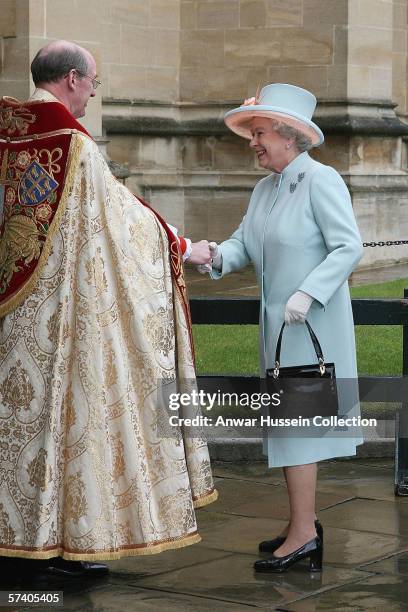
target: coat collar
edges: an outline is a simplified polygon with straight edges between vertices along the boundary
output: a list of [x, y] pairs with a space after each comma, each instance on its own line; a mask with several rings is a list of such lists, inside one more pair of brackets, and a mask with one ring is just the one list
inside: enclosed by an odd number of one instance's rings
[[307, 151], [302, 153], [301, 153], [288, 164], [281, 173], [273, 173], [273, 185], [279, 189], [283, 183], [287, 184], [290, 183], [290, 193], [293, 193], [297, 187], [297, 184], [301, 182], [306, 174], [305, 169], [312, 160]]
[[286, 178], [294, 176], [297, 173], [302, 169], [310, 158], [308, 152], [306, 151], [301, 153], [296, 157], [283, 169], [282, 173], [282, 178]]

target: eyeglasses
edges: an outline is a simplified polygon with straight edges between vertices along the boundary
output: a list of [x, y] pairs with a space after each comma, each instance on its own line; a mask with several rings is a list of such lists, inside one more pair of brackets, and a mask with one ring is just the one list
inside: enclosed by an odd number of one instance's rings
[[77, 73], [79, 75], [88, 79], [92, 82], [93, 89], [97, 89], [97, 87], [101, 85], [101, 81], [100, 81], [95, 78], [90, 77], [90, 76], [85, 74], [81, 72], [76, 69], [74, 69]]

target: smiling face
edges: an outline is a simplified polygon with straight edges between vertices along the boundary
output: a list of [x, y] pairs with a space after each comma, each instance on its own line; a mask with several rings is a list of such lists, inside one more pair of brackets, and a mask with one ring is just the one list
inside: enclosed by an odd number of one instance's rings
[[280, 173], [298, 153], [295, 149], [292, 139], [285, 138], [272, 129], [271, 119], [261, 117], [255, 117], [251, 122], [251, 128], [252, 138], [249, 143], [251, 148], [256, 152], [260, 165], [265, 168]]

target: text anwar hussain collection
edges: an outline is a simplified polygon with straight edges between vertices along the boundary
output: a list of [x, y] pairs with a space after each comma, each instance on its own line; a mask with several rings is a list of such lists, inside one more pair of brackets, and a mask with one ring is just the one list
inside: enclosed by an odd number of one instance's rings
[[169, 418], [169, 422], [171, 426], [178, 427], [182, 426], [187, 427], [257, 427], [261, 426], [272, 427], [309, 427], [313, 426], [318, 427], [377, 427], [377, 419], [371, 418], [361, 418], [360, 416], [346, 417], [333, 416], [327, 417], [316, 415], [312, 419], [303, 417], [295, 418], [275, 418], [268, 416], [261, 416], [253, 418], [235, 418], [220, 416], [216, 418], [200, 415], [190, 418], [183, 418], [173, 414]]

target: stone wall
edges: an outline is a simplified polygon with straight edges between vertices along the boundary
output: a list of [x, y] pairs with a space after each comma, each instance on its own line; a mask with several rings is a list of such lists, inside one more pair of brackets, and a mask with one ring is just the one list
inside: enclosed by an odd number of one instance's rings
[[[226, 131], [222, 123], [222, 114], [249, 95], [254, 95], [259, 85], [271, 82], [291, 82], [312, 90], [320, 100], [316, 118], [326, 134], [326, 144], [313, 154], [316, 158], [337, 168], [349, 186], [364, 241], [404, 238], [408, 235], [401, 215], [407, 203], [406, 145], [402, 139], [408, 128], [400, 121], [406, 117], [407, 2], [398, 0], [180, 0], [180, 32], [179, 99], [171, 104], [145, 103], [136, 95], [131, 104], [112, 99], [106, 100], [104, 116], [106, 128], [111, 139], [109, 150], [112, 157], [128, 165], [131, 175], [128, 184], [137, 192], [142, 192], [170, 219], [195, 239], [205, 236], [218, 240], [225, 238], [239, 222], [254, 184], [263, 175], [245, 142]], [[386, 249], [366, 249], [362, 266], [377, 265], [408, 259], [405, 246]]]
[[[19, 0], [0, 0], [0, 47], [3, 51], [2, 62], [2, 70], [0, 74], [0, 95], [8, 95], [23, 100], [27, 99], [33, 90], [33, 85], [30, 78], [30, 64], [38, 49], [53, 39], [63, 38], [73, 40], [87, 49], [94, 55], [99, 71], [101, 64], [101, 18], [106, 14], [110, 3], [96, 0]], [[102, 97], [100, 91], [87, 108], [87, 117], [81, 121], [90, 132], [97, 137], [102, 134]]]
[[0, 7], [1, 12], [0, 23], [0, 63], [1, 67], [0, 80], [0, 91], [1, 95], [8, 95], [16, 97], [20, 99], [26, 99], [29, 92], [29, 43], [28, 39], [29, 23], [29, 13], [27, 3], [17, 0], [1, 0]]
[[[253, 95], [259, 85], [272, 82], [291, 82], [315, 91], [318, 97], [327, 97], [335, 84], [341, 82], [341, 86], [346, 87], [344, 51], [346, 44], [347, 0], [228, 0], [215, 1], [205, 0], [181, 0], [182, 15], [180, 95], [185, 101], [220, 100], [240, 100], [249, 94]], [[207, 86], [203, 92], [203, 80]]]
[[180, 0], [103, 0], [98, 3], [104, 8], [101, 20], [101, 38], [104, 42], [101, 48], [102, 54], [103, 95], [110, 98], [164, 101], [173, 102], [179, 98], [179, 56], [180, 34]]
[[[104, 132], [110, 157], [126, 166], [130, 174], [126, 184], [135, 192], [143, 194], [172, 222], [194, 239], [206, 237], [222, 241], [237, 226], [245, 210], [251, 190], [263, 173], [244, 141], [228, 132], [223, 123], [223, 114], [268, 82], [289, 82], [311, 89], [319, 99], [316, 120], [326, 134], [326, 144], [313, 154], [316, 158], [337, 168], [349, 185], [363, 240], [407, 238], [406, 216], [407, 170], [407, 0], [85, 0], [1, 0], [0, 43], [1, 58], [0, 93], [26, 98], [31, 90], [28, 65], [38, 48], [53, 38], [69, 38], [86, 47], [95, 55], [103, 85], [96, 98], [90, 101], [85, 124], [97, 138]], [[408, 258], [406, 246], [389, 249], [366, 249], [362, 265], [378, 265]]]

